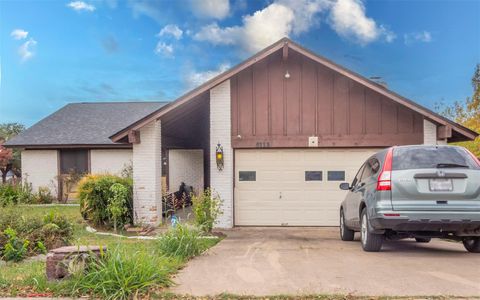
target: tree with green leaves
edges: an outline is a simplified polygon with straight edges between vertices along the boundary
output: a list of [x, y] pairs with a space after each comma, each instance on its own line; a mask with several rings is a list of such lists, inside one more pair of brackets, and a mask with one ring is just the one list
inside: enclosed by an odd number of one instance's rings
[[[469, 97], [463, 101], [457, 101], [451, 106], [446, 106], [443, 104], [437, 104], [436, 109], [444, 116], [470, 129], [480, 133], [480, 64], [477, 64], [471, 82], [473, 89], [473, 93], [472, 97]], [[478, 157], [480, 157], [480, 137], [477, 137], [474, 141], [455, 143], [468, 149]]]
[[7, 172], [11, 170], [18, 175], [21, 173], [20, 170], [21, 165], [20, 152], [18, 149], [9, 149], [5, 148], [2, 144], [15, 136], [25, 130], [25, 126], [19, 123], [1, 123], [0, 126], [0, 170], [2, 178], [2, 182], [5, 182]]

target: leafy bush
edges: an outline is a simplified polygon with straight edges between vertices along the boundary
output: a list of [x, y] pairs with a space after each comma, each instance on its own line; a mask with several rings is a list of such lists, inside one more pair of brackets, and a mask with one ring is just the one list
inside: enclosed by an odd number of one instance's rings
[[[131, 178], [124, 178], [112, 175], [104, 174], [106, 175], [88, 175], [82, 178], [79, 183], [78, 190], [81, 213], [83, 218], [91, 222], [96, 226], [103, 226], [112, 227], [115, 225], [122, 225], [133, 222], [133, 184]], [[120, 197], [124, 207], [119, 214], [114, 217], [111, 210], [109, 210], [109, 203], [113, 200], [116, 203], [120, 201]], [[125, 190], [120, 191], [118, 185], [124, 186]], [[116, 188], [111, 189], [114, 184], [118, 184]], [[110, 205], [112, 209], [116, 205]], [[115, 213], [118, 211], [114, 209]]]
[[[70, 221], [66, 217], [52, 212], [43, 217], [23, 217], [19, 208], [12, 207], [0, 209], [0, 256], [5, 256], [7, 250], [8, 254], [12, 250], [8, 243], [12, 244], [13, 248], [19, 250], [18, 245], [28, 241], [25, 249], [26, 251], [24, 256], [33, 255], [46, 252], [46, 250], [68, 245], [73, 235], [73, 227]], [[11, 229], [15, 233], [15, 237], [19, 242], [13, 245], [12, 240]]]
[[4, 207], [10, 205], [16, 205], [22, 203], [30, 203], [33, 197], [31, 184], [29, 184], [25, 181], [24, 183], [14, 184], [0, 184], [0, 207]]
[[87, 266], [84, 273], [76, 276], [71, 280], [72, 288], [71, 294], [75, 295], [92, 293], [102, 299], [129, 299], [136, 298], [140, 294], [155, 286], [166, 286], [170, 284], [169, 274], [173, 271], [169, 265], [164, 263], [160, 257], [146, 251], [137, 251], [132, 253], [118, 247], [110, 251], [100, 259], [92, 262]]
[[195, 227], [179, 224], [175, 227], [172, 227], [165, 233], [158, 238], [157, 244], [157, 248], [161, 254], [170, 257], [174, 257], [185, 260], [200, 254], [208, 248], [203, 239], [201, 231]]
[[127, 208], [128, 194], [128, 189], [123, 185], [119, 183], [114, 183], [110, 188], [112, 195], [108, 202], [107, 209], [112, 219], [113, 224], [115, 232], [117, 231], [117, 224], [122, 225], [120, 221], [123, 215], [124, 215], [128, 212]]
[[48, 204], [52, 203], [55, 199], [55, 198], [51, 193], [49, 188], [47, 187], [39, 187], [37, 193], [33, 195], [31, 204], [32, 203], [37, 204]]
[[221, 209], [222, 201], [219, 196], [210, 189], [206, 189], [203, 193], [197, 196], [192, 195], [193, 210], [195, 217], [195, 221], [196, 225], [206, 232], [211, 232], [214, 224], [216, 220], [222, 213]]
[[30, 242], [27, 240], [22, 240], [18, 238], [15, 230], [9, 227], [10, 228], [5, 229], [4, 232], [8, 239], [4, 247], [2, 257], [4, 260], [18, 262], [22, 260], [26, 257], [28, 249]]

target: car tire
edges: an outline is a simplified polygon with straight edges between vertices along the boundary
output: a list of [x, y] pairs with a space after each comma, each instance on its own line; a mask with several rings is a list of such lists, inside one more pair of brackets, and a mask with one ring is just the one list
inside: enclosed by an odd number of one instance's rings
[[429, 243], [431, 240], [431, 238], [415, 238], [416, 242], [419, 243]]
[[340, 236], [342, 241], [353, 241], [355, 232], [353, 230], [349, 229], [345, 223], [345, 216], [342, 208], [340, 211]]
[[366, 208], [364, 208], [361, 214], [361, 242], [363, 250], [369, 252], [376, 252], [380, 251], [384, 240], [384, 234], [379, 234], [371, 233], [369, 229], [369, 221]]
[[480, 237], [468, 237], [470, 238], [466, 238], [463, 240], [463, 244], [465, 248], [468, 252], [476, 253], [480, 253]]

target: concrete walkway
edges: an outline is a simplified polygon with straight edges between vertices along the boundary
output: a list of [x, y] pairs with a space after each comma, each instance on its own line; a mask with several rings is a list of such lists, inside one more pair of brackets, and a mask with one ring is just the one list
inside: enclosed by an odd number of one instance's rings
[[171, 290], [176, 293], [199, 296], [219, 294], [223, 292], [242, 295], [256, 295], [345, 294], [379, 296], [383, 295], [400, 296], [430, 295], [480, 296], [480, 254], [473, 254], [465, 251], [462, 244], [437, 240], [433, 240], [428, 244], [420, 244], [410, 240], [385, 243], [382, 253], [364, 253], [359, 242], [343, 242], [339, 240], [337, 228], [237, 228], [226, 232], [228, 237], [204, 255], [193, 259], [183, 271], [176, 277], [177, 286]]

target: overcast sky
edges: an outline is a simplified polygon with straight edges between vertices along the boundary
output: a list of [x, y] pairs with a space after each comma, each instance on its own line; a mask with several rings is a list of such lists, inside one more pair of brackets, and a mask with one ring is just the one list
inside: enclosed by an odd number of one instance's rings
[[0, 122], [20, 122], [29, 126], [68, 103], [90, 101], [173, 100], [201, 82], [238, 63], [263, 48], [285, 36], [338, 63], [367, 77], [381, 76], [391, 89], [430, 108], [438, 101], [449, 103], [472, 95], [470, 81], [475, 64], [480, 62], [480, 1], [423, 1], [297, 0], [253, 1], [242, 0], [162, 1], [4, 1], [0, 2]]

